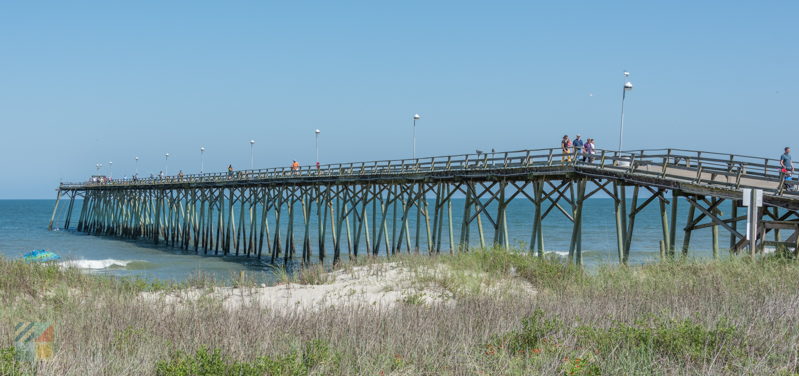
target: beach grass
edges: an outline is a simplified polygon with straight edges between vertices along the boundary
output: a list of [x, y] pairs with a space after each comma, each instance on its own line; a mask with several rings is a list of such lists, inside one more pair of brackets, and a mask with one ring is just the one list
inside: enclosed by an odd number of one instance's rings
[[[0, 373], [14, 375], [32, 374], [31, 365], [13, 361], [13, 326], [16, 321], [47, 321], [56, 324], [56, 353], [52, 360], [33, 365], [37, 375], [363, 375], [470, 374], [501, 375], [545, 374], [558, 375], [658, 375], [686, 374], [707, 375], [797, 375], [799, 371], [799, 263], [774, 256], [755, 260], [735, 257], [718, 260], [678, 260], [626, 267], [610, 265], [586, 271], [554, 258], [536, 258], [520, 252], [488, 250], [436, 256], [423, 255], [386, 258], [362, 258], [354, 263], [339, 266], [339, 273], [358, 268], [379, 273], [387, 262], [408, 272], [418, 290], [405, 295], [390, 309], [361, 304], [330, 304], [314, 310], [280, 311], [250, 304], [231, 311], [212, 296], [178, 304], [140, 299], [143, 292], [212, 288], [217, 282], [202, 275], [180, 284], [84, 274], [78, 270], [0, 259]], [[333, 284], [336, 276], [317, 266], [297, 274], [285, 273], [280, 283]], [[427, 302], [425, 289], [443, 290], [453, 298], [448, 304]], [[505, 294], [507, 290], [521, 286], [535, 291], [531, 295]], [[238, 288], [254, 288], [248, 277], [244, 276]]]

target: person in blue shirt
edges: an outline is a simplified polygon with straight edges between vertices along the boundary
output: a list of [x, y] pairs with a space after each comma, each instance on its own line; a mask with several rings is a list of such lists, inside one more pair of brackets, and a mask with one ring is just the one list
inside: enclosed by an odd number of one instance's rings
[[584, 153], [583, 146], [584, 146], [584, 142], [581, 138], [581, 134], [577, 134], [575, 139], [574, 139], [572, 143], [575, 153], [577, 153], [581, 155]]
[[784, 154], [781, 155], [780, 160], [780, 164], [782, 168], [786, 170], [791, 174], [795, 171], [794, 170], [792, 162], [792, 158], [790, 154], [791, 150], [790, 147], [785, 147], [784, 150]]

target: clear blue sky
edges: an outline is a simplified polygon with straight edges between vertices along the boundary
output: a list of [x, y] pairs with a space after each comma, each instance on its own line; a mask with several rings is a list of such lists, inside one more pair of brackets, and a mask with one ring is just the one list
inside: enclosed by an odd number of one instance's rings
[[169, 171], [198, 172], [200, 146], [206, 147], [206, 171], [222, 171], [230, 162], [237, 168], [249, 167], [249, 139], [255, 139], [255, 167], [314, 163], [314, 128], [322, 129], [320, 145], [322, 163], [409, 157], [411, 153], [411, 116], [418, 111], [418, 154], [429, 155], [470, 152], [476, 148], [505, 150], [556, 146], [564, 133], [594, 137], [599, 148], [616, 148], [623, 69], [629, 70], [635, 87], [626, 103], [625, 146], [631, 148], [682, 147], [777, 157], [785, 144], [799, 144], [799, 30], [797, 1], [727, 2], [672, 1], [668, 2], [527, 2], [404, 1], [398, 2], [139, 1], [126, 3], [102, 1], [0, 2], [0, 198], [54, 198], [58, 182], [84, 179], [95, 172], [95, 163], [113, 161], [113, 176], [132, 175], [136, 155], [141, 175], [164, 169], [164, 153], [170, 152]]

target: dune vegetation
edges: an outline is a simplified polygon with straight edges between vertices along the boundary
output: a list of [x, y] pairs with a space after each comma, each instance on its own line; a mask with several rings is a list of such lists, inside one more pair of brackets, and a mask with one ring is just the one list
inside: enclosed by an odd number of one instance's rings
[[[389, 281], [380, 288], [388, 292], [398, 288], [396, 303], [389, 306], [355, 300], [337, 299], [312, 308], [303, 305], [290, 309], [258, 304], [226, 305], [216, 293], [202, 294], [183, 300], [156, 299], [185, 291], [215, 291], [220, 283], [200, 275], [182, 284], [90, 275], [75, 269], [0, 259], [0, 375], [231, 375], [395, 375], [438, 374], [516, 375], [529, 374], [566, 375], [657, 375], [664, 374], [729, 375], [796, 375], [799, 369], [799, 263], [774, 256], [754, 261], [738, 257], [720, 260], [681, 260], [626, 267], [606, 266], [584, 271], [556, 259], [532, 257], [526, 254], [499, 250], [486, 250], [451, 255], [361, 259], [331, 271], [315, 266], [294, 274], [276, 271], [281, 288], [292, 289], [333, 284], [348, 275], [373, 276], [366, 282]], [[13, 326], [17, 320], [54, 322], [56, 326], [56, 352], [52, 360], [32, 364], [14, 360]], [[242, 294], [262, 288], [245, 276], [224, 288]], [[402, 284], [388, 277], [388, 270], [401, 270]]]

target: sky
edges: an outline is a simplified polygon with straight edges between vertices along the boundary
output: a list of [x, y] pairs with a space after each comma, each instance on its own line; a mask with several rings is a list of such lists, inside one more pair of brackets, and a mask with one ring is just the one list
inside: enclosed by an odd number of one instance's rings
[[556, 2], [510, 1], [359, 1], [228, 1], [197, 1], [0, 1], [0, 199], [54, 198], [59, 181], [81, 181], [96, 173], [118, 177], [169, 171], [200, 172], [200, 147], [204, 147], [205, 171], [223, 171], [229, 163], [238, 169], [249, 168], [252, 149], [255, 168], [287, 166], [295, 159], [304, 165], [315, 163], [315, 129], [320, 129], [319, 150], [321, 163], [410, 158], [412, 151], [412, 116], [417, 112], [417, 155], [426, 156], [467, 153], [478, 149], [499, 151], [556, 147], [563, 134], [593, 137], [598, 148], [617, 149], [624, 70], [635, 87], [625, 99], [624, 149], [678, 148], [775, 157], [799, 135], [799, 30], [797, 1], [726, 2], [704, 1], [560, 1]]

